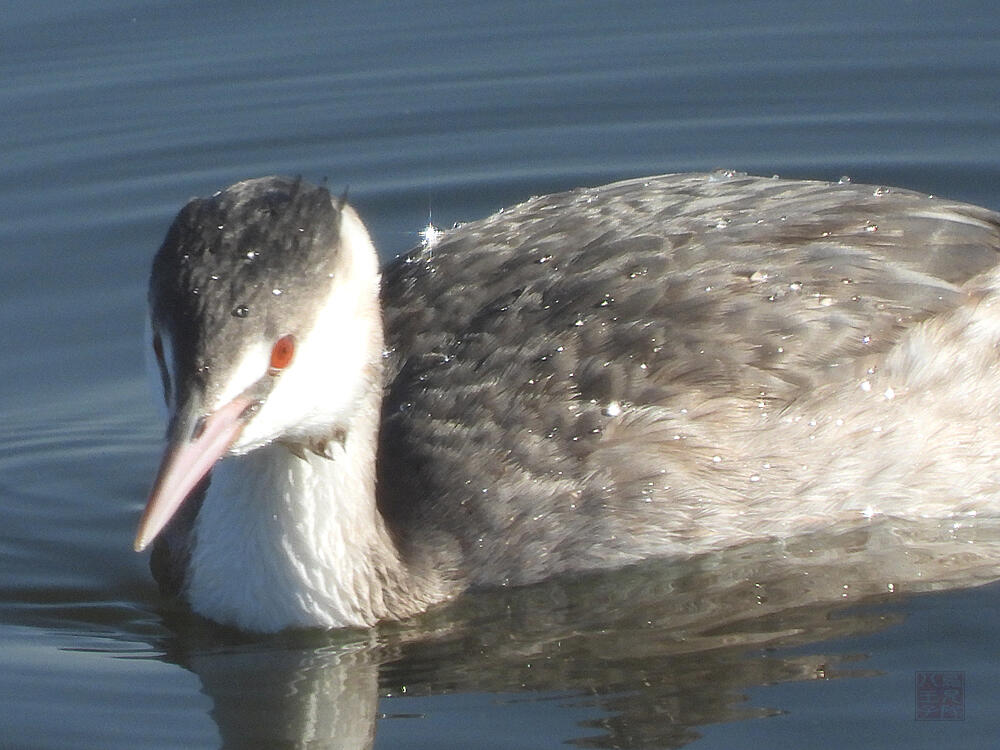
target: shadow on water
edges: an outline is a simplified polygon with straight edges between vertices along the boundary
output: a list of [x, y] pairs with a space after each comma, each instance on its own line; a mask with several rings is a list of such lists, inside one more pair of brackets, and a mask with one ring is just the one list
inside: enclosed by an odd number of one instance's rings
[[[25, 423], [16, 411], [5, 414], [9, 434], [0, 441], [0, 497], [8, 520], [0, 536], [6, 580], [0, 609], [5, 647], [0, 653], [0, 688], [8, 713], [3, 740], [29, 741], [54, 708], [64, 713], [62, 721], [46, 729], [46, 747], [75, 746], [82, 726], [102, 746], [214, 747], [220, 736], [224, 747], [440, 747], [444, 737], [454, 746], [549, 747], [567, 742], [588, 748], [683, 747], [714, 725], [781, 713], [786, 707], [759, 694], [759, 686], [883, 676], [854, 640], [887, 631], [894, 642], [903, 639], [912, 594], [980, 585], [995, 579], [1000, 552], [1000, 522], [984, 518], [906, 524], [886, 518], [808, 536], [762, 542], [682, 560], [664, 560], [516, 589], [476, 592], [410, 621], [366, 631], [304, 632], [254, 638], [214, 626], [157, 597], [143, 558], [127, 548], [160, 438], [143, 408], [145, 389], [136, 384], [88, 394], [84, 402], [51, 418], [51, 429]], [[984, 588], [975, 606], [986, 608], [997, 593]]]
[[[51, 746], [72, 746], [81, 725], [113, 746], [133, 746], [140, 735], [163, 746], [213, 746], [211, 723], [226, 747], [414, 747], [419, 734], [434, 748], [446, 737], [456, 746], [540, 747], [562, 744], [614, 748], [679, 747], [694, 741], [709, 725], [775, 714], [782, 709], [744, 696], [760, 685], [877, 676], [877, 669], [837, 641], [887, 630], [905, 621], [908, 595], [992, 581], [1000, 554], [1000, 523], [981, 518], [958, 523], [903, 524], [882, 518], [859, 528], [764, 542], [683, 560], [663, 561], [519, 588], [474, 593], [413, 620], [368, 631], [306, 632], [254, 638], [214, 626], [155, 596], [143, 557], [132, 554], [126, 543], [144, 492], [134, 467], [153, 463], [157, 432], [135, 428], [141, 409], [111, 410], [106, 403], [123, 393], [93, 395], [83, 415], [62, 419], [57, 430], [13, 429], [0, 460], [0, 493], [10, 519], [0, 539], [5, 569], [18, 588], [2, 592], [6, 641], [0, 687], [10, 714], [12, 738], [34, 736], [48, 702], [69, 711], [61, 725], [46, 732]], [[139, 403], [145, 394], [136, 386], [125, 401]], [[56, 450], [60, 471], [48, 471]]]
[[386, 625], [375, 631], [306, 632], [255, 639], [213, 626], [174, 609], [165, 616], [169, 632], [152, 643], [169, 660], [195, 673], [213, 704], [212, 715], [226, 746], [369, 748], [376, 744], [376, 731], [407, 736], [437, 705], [423, 698], [491, 693], [491, 701], [541, 705], [552, 717], [551, 703], [576, 717], [563, 735], [539, 742], [539, 728], [510, 723], [500, 746], [514, 746], [527, 735], [530, 747], [568, 741], [577, 746], [607, 748], [680, 747], [699, 737], [699, 726], [778, 713], [776, 708], [748, 705], [742, 693], [755, 686], [797, 681], [871, 677], [879, 673], [859, 656], [830, 645], [833, 640], [875, 633], [904, 622], [907, 594], [989, 581], [1000, 553], [1000, 527], [950, 528], [879, 523], [860, 529], [756, 544], [674, 563], [665, 561], [518, 589], [476, 593], [410, 622]]

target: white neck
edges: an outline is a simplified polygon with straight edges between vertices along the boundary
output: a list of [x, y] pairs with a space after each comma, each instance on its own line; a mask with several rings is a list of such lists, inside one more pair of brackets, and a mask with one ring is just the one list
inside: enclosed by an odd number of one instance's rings
[[217, 466], [195, 526], [186, 591], [193, 610], [213, 620], [252, 631], [271, 632], [288, 627], [364, 627], [383, 619], [409, 616], [446, 597], [436, 585], [410, 573], [376, 507], [374, 489], [374, 460], [378, 410], [370, 403], [361, 410], [343, 444], [333, 445], [331, 459], [306, 451], [301, 458], [284, 445], [276, 442], [243, 456], [230, 457]]
[[[331, 291], [312, 328], [303, 335], [292, 366], [283, 372], [264, 406], [231, 449], [234, 454], [217, 464], [193, 530], [185, 590], [193, 610], [213, 620], [250, 630], [271, 631], [297, 626], [340, 627], [373, 625], [377, 620], [407, 617], [447, 597], [439, 576], [404, 559], [376, 506], [375, 471], [382, 392], [382, 336], [377, 260], [367, 232], [352, 210], [343, 207], [340, 270], [331, 276]], [[246, 357], [248, 375], [232, 378], [237, 392], [263, 369], [259, 352], [251, 348]]]

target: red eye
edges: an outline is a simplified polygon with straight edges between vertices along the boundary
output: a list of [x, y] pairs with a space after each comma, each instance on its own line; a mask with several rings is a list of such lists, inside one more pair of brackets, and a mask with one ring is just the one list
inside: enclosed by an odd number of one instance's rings
[[275, 343], [272, 349], [269, 366], [269, 373], [273, 375], [278, 373], [290, 364], [293, 358], [296, 344], [294, 335], [288, 334], [279, 338]]

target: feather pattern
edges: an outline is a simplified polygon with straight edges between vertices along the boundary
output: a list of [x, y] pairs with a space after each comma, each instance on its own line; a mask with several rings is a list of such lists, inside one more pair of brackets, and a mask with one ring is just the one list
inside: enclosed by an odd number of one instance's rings
[[[921, 517], [995, 511], [998, 483], [1000, 384], [1000, 217], [989, 210], [897, 189], [719, 174], [644, 178], [538, 198], [447, 232], [432, 248], [418, 248], [381, 270], [382, 340], [373, 326], [370, 353], [345, 359], [367, 363], [356, 372], [336, 375], [339, 390], [335, 425], [286, 428], [271, 415], [265, 434], [279, 437], [219, 466], [208, 492], [194, 495], [157, 540], [153, 568], [164, 587], [187, 596], [208, 617], [254, 629], [273, 630], [290, 625], [369, 625], [380, 619], [409, 616], [470, 587], [525, 584], [568, 572], [628, 564], [651, 556], [686, 555], [762, 537], [804, 532], [830, 523], [863, 523], [874, 515]], [[330, 219], [312, 234], [339, 246], [319, 263], [328, 277], [351, 282], [337, 264], [370, 246]], [[309, 338], [334, 354], [310, 359], [337, 368], [336, 341], [358, 341], [339, 331], [355, 322], [343, 319]], [[297, 232], [319, 205], [310, 197], [292, 213]], [[290, 316], [256, 323], [256, 331], [285, 332]], [[299, 311], [314, 326], [331, 316], [312, 309]], [[154, 303], [154, 327], [170, 316]], [[310, 267], [308, 257], [296, 261], [294, 277]], [[214, 328], [198, 335], [205, 342], [221, 336]], [[227, 335], [224, 352], [241, 348]]]

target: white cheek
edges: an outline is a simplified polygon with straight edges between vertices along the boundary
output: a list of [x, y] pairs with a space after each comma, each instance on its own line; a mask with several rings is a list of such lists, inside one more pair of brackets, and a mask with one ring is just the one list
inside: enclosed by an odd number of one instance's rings
[[283, 375], [275, 393], [275, 405], [286, 414], [297, 414], [297, 425], [295, 431], [303, 435], [321, 434], [331, 426], [346, 425], [354, 409], [360, 389], [365, 385], [365, 372], [370, 356], [372, 333], [367, 320], [357, 315], [358, 301], [355, 289], [348, 294], [337, 294], [320, 315], [314, 328], [301, 346], [301, 356], [290, 371]]
[[[379, 277], [376, 254], [363, 225], [351, 209], [346, 206], [342, 221], [341, 246], [345, 252], [341, 270], [331, 282], [331, 288], [323, 307], [318, 312], [310, 329], [299, 331], [295, 354], [289, 367], [277, 376], [272, 392], [233, 448], [233, 452], [242, 453], [281, 437], [293, 441], [305, 441], [315, 437], [328, 437], [332, 432], [350, 425], [362, 394], [373, 385], [372, 379], [377, 376], [373, 365], [381, 356], [381, 316], [378, 300]], [[245, 387], [265, 370], [269, 351], [254, 360], [256, 371], [244, 360], [249, 368], [247, 380], [237, 379]], [[235, 386], [231, 398], [241, 391]]]
[[244, 352], [238, 364], [227, 378], [225, 387], [219, 394], [211, 406], [211, 410], [215, 411], [231, 401], [260, 379], [267, 371], [270, 355], [270, 349], [262, 342]]
[[280, 437], [294, 441], [305, 441], [312, 437], [328, 435], [337, 428], [348, 425], [364, 387], [368, 384], [368, 367], [371, 357], [372, 330], [368, 321], [357, 316], [356, 294], [344, 290], [335, 294], [317, 319], [314, 327], [304, 338], [299, 340], [293, 363], [276, 378], [273, 390], [234, 448], [234, 452], [244, 452]]

